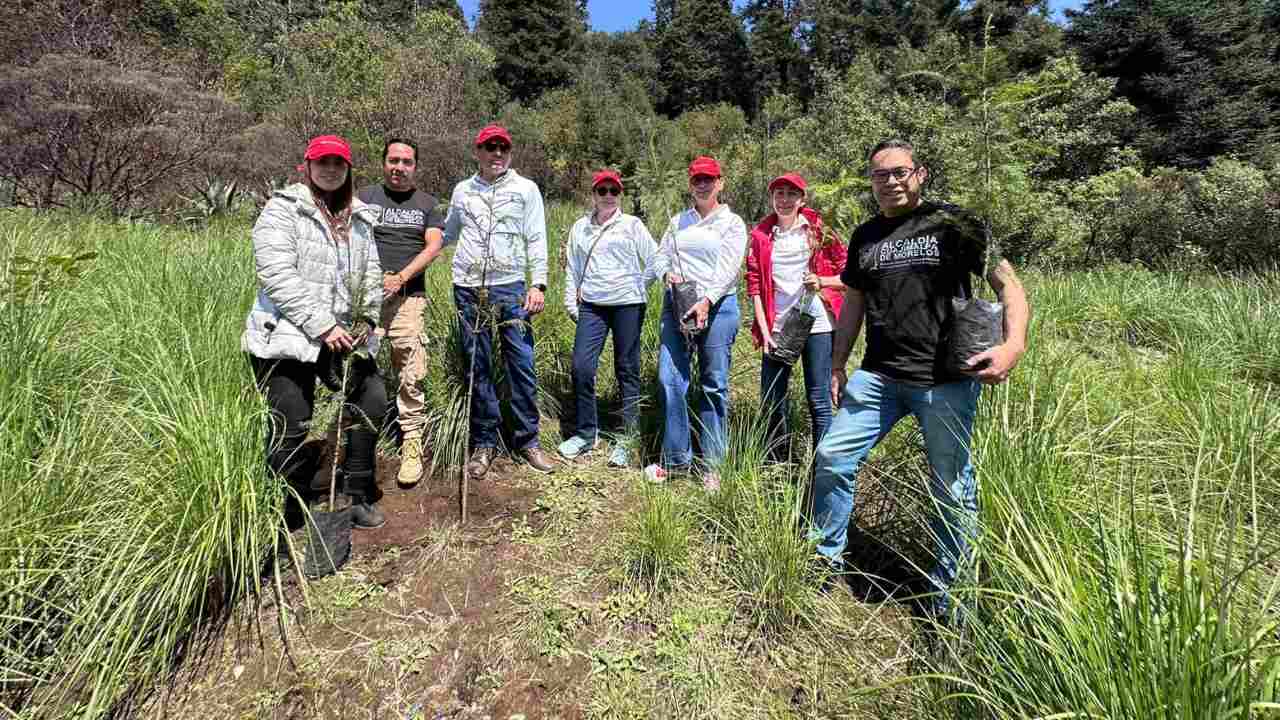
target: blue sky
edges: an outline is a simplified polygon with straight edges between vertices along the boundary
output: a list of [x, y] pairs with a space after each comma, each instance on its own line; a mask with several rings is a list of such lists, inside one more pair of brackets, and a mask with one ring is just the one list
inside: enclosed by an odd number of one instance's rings
[[[652, 7], [650, 0], [589, 0], [588, 7], [592, 29], [604, 31], [616, 31], [633, 29], [638, 21], [644, 18], [651, 17]], [[473, 23], [478, 11], [479, 0], [460, 0], [460, 4], [468, 20]], [[1057, 14], [1066, 8], [1078, 8], [1082, 0], [1050, 0], [1050, 5]], [[744, 0], [735, 0], [735, 6], [744, 5]]]

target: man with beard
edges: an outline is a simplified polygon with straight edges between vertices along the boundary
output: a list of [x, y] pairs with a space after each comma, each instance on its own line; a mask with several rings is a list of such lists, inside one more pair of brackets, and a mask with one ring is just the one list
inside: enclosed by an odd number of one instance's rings
[[380, 207], [380, 218], [375, 234], [383, 270], [382, 324], [392, 348], [392, 362], [399, 384], [396, 399], [399, 423], [403, 436], [398, 483], [405, 488], [417, 485], [423, 472], [422, 440], [425, 418], [425, 398], [420, 384], [426, 370], [426, 350], [422, 341], [423, 317], [426, 302], [423, 272], [440, 252], [443, 242], [444, 216], [437, 209], [437, 198], [416, 188], [416, 146], [409, 140], [394, 137], [384, 144], [383, 183], [363, 187], [358, 194], [360, 201]]

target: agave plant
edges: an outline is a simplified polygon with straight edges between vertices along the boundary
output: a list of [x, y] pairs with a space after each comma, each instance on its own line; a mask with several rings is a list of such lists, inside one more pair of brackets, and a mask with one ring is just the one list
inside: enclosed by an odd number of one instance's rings
[[191, 207], [190, 211], [182, 217], [184, 221], [193, 224], [228, 215], [234, 210], [238, 203], [240, 193], [238, 183], [234, 180], [227, 181], [217, 178], [207, 178], [203, 186], [195, 186], [196, 196], [182, 196]]

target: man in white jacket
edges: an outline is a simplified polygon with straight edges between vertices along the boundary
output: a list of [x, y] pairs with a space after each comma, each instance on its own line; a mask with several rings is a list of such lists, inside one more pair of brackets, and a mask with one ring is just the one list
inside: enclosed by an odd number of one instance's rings
[[547, 256], [544, 203], [537, 185], [510, 168], [512, 139], [505, 127], [491, 124], [479, 131], [473, 144], [479, 172], [453, 188], [444, 234], [446, 243], [457, 243], [452, 264], [454, 301], [462, 320], [462, 343], [473, 381], [470, 428], [472, 454], [467, 468], [473, 478], [486, 475], [498, 443], [501, 412], [498, 397], [492, 380], [493, 330], [501, 331], [505, 373], [511, 389], [509, 407], [513, 416], [512, 445], [530, 467], [547, 474], [555, 468], [542, 450], [538, 438], [539, 419], [531, 318], [544, 309], [547, 274]]

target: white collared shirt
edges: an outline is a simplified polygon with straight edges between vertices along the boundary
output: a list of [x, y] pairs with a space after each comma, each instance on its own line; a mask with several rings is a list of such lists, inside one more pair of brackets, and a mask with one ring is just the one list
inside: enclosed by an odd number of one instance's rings
[[[790, 229], [782, 230], [779, 224], [773, 227], [773, 243], [771, 256], [775, 314], [774, 329], [780, 327], [786, 314], [797, 306], [804, 293], [803, 278], [808, 273], [811, 254], [807, 219], [800, 214]], [[810, 334], [831, 332], [833, 328], [820, 296], [815, 293], [805, 311], [815, 318]]]
[[654, 277], [660, 277], [670, 272], [695, 282], [700, 296], [708, 299], [713, 304], [735, 291], [747, 248], [747, 230], [744, 221], [726, 205], [721, 205], [706, 217], [702, 217], [695, 208], [690, 208], [672, 218], [662, 238], [654, 266]]
[[572, 226], [565, 248], [566, 276], [564, 303], [571, 317], [577, 317], [579, 292], [583, 301], [598, 305], [612, 306], [645, 303], [647, 299], [647, 286], [655, 277], [649, 270], [653, 266], [657, 245], [645, 225], [636, 217], [617, 210], [604, 224], [595, 224], [593, 212], [589, 212]]

